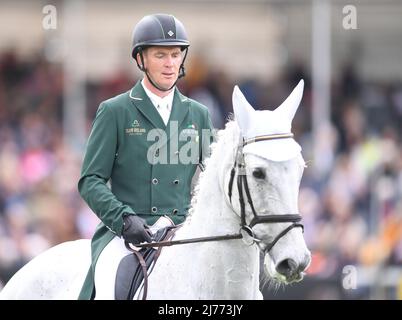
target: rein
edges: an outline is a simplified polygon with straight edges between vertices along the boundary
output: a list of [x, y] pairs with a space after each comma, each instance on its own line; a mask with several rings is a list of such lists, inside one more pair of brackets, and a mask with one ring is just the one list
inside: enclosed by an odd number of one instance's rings
[[[142, 300], [146, 300], [148, 288], [148, 277], [151, 273], [153, 269], [153, 266], [151, 269], [148, 275], [148, 271], [147, 268], [146, 263], [143, 256], [140, 252], [135, 249], [133, 249], [127, 241], [125, 241], [125, 245], [127, 249], [135, 255], [138, 260], [140, 264], [141, 270], [143, 274], [144, 279], [143, 282], [143, 291]], [[154, 264], [154, 266], [160, 255], [162, 250], [161, 246], [159, 246], [153, 259]], [[168, 231], [167, 235], [166, 235], [165, 239], [169, 239], [173, 236], [177, 229], [177, 227], [175, 227]], [[170, 242], [168, 241], [161, 241], [164, 242]], [[142, 245], [136, 245], [138, 246], [136, 247], [140, 246]], [[146, 246], [142, 246], [143, 248]], [[152, 246], [147, 246], [150, 247]]]
[[[283, 134], [277, 134], [257, 136], [253, 138], [245, 140], [240, 144], [236, 153], [236, 158], [230, 174], [230, 178], [228, 192], [230, 203], [232, 203], [232, 192], [234, 180], [236, 173], [236, 168], [238, 169], [237, 178], [237, 185], [239, 196], [239, 200], [241, 211], [241, 227], [239, 233], [216, 236], [212, 236], [177, 240], [135, 244], [135, 246], [140, 248], [161, 247], [193, 243], [240, 239], [246, 239], [245, 234], [253, 239], [251, 244], [255, 243], [259, 244], [263, 241], [255, 237], [252, 227], [258, 224], [267, 223], [293, 223], [276, 236], [274, 240], [267, 245], [263, 252], [269, 252], [278, 241], [291, 230], [296, 227], [301, 227], [304, 231], [304, 226], [299, 222], [302, 218], [300, 214], [268, 215], [258, 215], [254, 207], [247, 181], [244, 157], [243, 151], [243, 147], [249, 144], [262, 141], [281, 139], [293, 138], [293, 133], [285, 133]], [[243, 193], [243, 187], [245, 192], [248, 203], [254, 216], [249, 225], [246, 223], [245, 204]]]
[[194, 238], [178, 240], [164, 241], [147, 243], [137, 244], [133, 245], [140, 248], [159, 247], [171, 246], [176, 245], [193, 243], [204, 242], [227, 240], [239, 239], [243, 238], [242, 234], [240, 232], [236, 234], [230, 234], [218, 236], [213, 236]]

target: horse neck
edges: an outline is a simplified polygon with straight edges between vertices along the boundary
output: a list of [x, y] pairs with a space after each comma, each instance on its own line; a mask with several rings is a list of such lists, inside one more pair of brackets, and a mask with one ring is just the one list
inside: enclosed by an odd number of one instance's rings
[[[231, 123], [222, 135], [223, 135], [213, 148], [212, 154], [207, 163], [206, 170], [201, 173], [195, 196], [192, 202], [192, 207], [190, 211], [190, 215], [184, 225], [179, 238], [189, 238], [209, 236], [214, 236], [239, 233], [240, 227], [240, 216], [232, 208], [225, 194], [224, 184], [225, 178], [229, 173], [234, 161], [235, 143], [239, 142], [238, 135], [239, 133], [235, 123]], [[235, 263], [236, 268], [243, 265], [249, 276], [252, 271], [259, 270], [259, 252], [256, 246], [246, 246], [242, 240], [224, 240], [217, 242], [210, 242], [203, 244], [215, 252], [219, 251], [220, 261], [224, 260], [231, 261], [225, 266], [232, 268], [231, 263]], [[216, 259], [213, 256], [208, 259]]]
[[226, 198], [223, 183], [220, 182], [224, 180], [226, 174], [225, 169], [229, 168], [233, 165], [234, 149], [235, 151], [234, 141], [238, 141], [238, 129], [235, 123], [231, 123], [219, 135], [218, 142], [212, 146], [212, 155], [207, 161], [206, 170], [200, 174], [199, 181], [195, 190], [195, 195], [193, 199], [189, 217], [184, 225], [193, 234], [213, 235], [217, 233], [235, 233], [239, 231], [239, 227], [240, 217], [232, 209]]
[[211, 164], [204, 173], [197, 192], [195, 202], [190, 216], [188, 220], [188, 229], [192, 234], [209, 235], [238, 232], [239, 228], [239, 218], [228, 205], [221, 187], [217, 182], [217, 178], [220, 174], [218, 168]]
[[[174, 298], [199, 299], [257, 299], [259, 292], [259, 252], [256, 246], [246, 246], [242, 240], [226, 240], [222, 241], [205, 242], [188, 245], [168, 247], [161, 256], [153, 274], [155, 286], [164, 283], [163, 292], [155, 297], [160, 298], [165, 293]], [[218, 141], [207, 163], [206, 170], [201, 173], [196, 189], [189, 215], [182, 227], [177, 231], [175, 239], [187, 239], [199, 237], [225, 235], [239, 232], [240, 224], [240, 217], [233, 212], [225, 198], [223, 184], [219, 183], [225, 174], [223, 170], [231, 160], [228, 151], [230, 146], [228, 141]], [[167, 270], [175, 270], [167, 273], [170, 277], [166, 277]]]

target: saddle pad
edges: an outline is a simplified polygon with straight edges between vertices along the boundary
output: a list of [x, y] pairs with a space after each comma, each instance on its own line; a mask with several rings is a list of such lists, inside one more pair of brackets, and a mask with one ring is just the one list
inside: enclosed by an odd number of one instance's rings
[[[144, 278], [143, 272], [140, 264], [138, 259], [135, 254], [129, 254], [122, 259], [119, 264], [116, 275], [115, 288], [115, 300], [132, 300], [137, 290], [141, 284]], [[143, 248], [138, 251], [143, 257], [145, 261], [147, 269], [148, 270], [154, 260], [157, 250], [154, 248]], [[175, 227], [170, 226], [159, 230], [157, 232], [154, 236], [154, 241], [158, 242], [165, 240], [169, 230]]]

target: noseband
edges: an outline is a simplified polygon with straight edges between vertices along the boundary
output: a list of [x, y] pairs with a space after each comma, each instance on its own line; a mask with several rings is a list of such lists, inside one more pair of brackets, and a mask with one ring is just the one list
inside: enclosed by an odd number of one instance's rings
[[[239, 200], [241, 211], [241, 229], [245, 231], [258, 245], [263, 241], [260, 239], [256, 238], [252, 230], [254, 225], [266, 223], [292, 223], [292, 224], [279, 233], [272, 242], [268, 243], [263, 251], [269, 252], [278, 241], [291, 230], [296, 227], [300, 227], [304, 230], [303, 224], [298, 223], [302, 218], [300, 214], [268, 215], [258, 215], [254, 207], [247, 181], [246, 168], [244, 158], [243, 147], [249, 144], [264, 141], [270, 140], [292, 138], [294, 134], [290, 133], [283, 134], [278, 134], [258, 136], [250, 139], [244, 140], [240, 143], [236, 153], [236, 158], [230, 174], [230, 179], [228, 189], [228, 194], [231, 205], [232, 203], [232, 190], [237, 167], [237, 185], [239, 196]], [[247, 201], [252, 211], [253, 215], [251, 222], [247, 224], [246, 219], [245, 206], [246, 206], [243, 194], [243, 187], [247, 198]]]

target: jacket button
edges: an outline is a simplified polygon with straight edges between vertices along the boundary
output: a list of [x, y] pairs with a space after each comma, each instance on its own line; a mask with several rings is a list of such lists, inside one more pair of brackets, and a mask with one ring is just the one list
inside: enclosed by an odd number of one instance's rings
[[174, 215], [178, 213], [178, 209], [173, 209], [173, 212], [172, 212]]
[[151, 209], [152, 213], [156, 213], [157, 211], [157, 207], [152, 207]]
[[179, 180], [175, 179], [177, 180], [174, 180], [174, 184], [178, 185], [179, 184]]
[[158, 184], [158, 179], [154, 178], [153, 177], [152, 182], [154, 185]]

